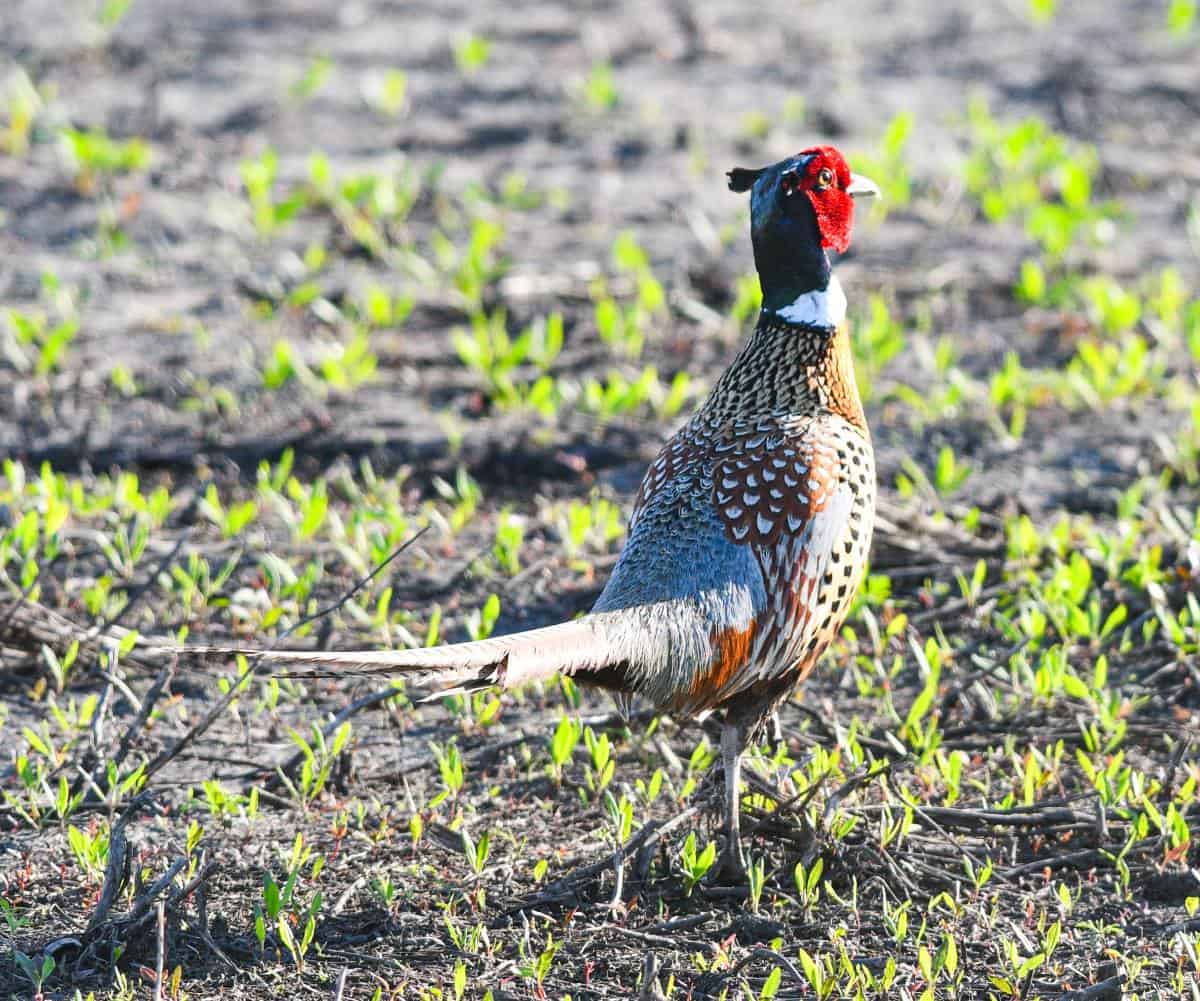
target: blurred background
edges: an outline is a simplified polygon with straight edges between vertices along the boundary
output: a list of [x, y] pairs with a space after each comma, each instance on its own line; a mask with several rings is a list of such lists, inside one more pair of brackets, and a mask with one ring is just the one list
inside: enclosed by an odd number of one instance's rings
[[[133, 712], [97, 667], [117, 647], [122, 681], [155, 705], [157, 664], [132, 636], [242, 640], [347, 646], [450, 641], [554, 621], [589, 607], [612, 564], [642, 469], [727, 365], [759, 307], [743, 198], [725, 189], [727, 168], [767, 164], [813, 143], [834, 143], [884, 190], [837, 267], [848, 296], [859, 380], [877, 444], [883, 500], [872, 574], [843, 645], [784, 720], [793, 752], [821, 744], [855, 758], [813, 715], [876, 734], [868, 754], [891, 755], [884, 731], [922, 762], [895, 778], [928, 795], [968, 760], [986, 800], [1095, 799], [1095, 774], [1046, 764], [1053, 739], [1101, 758], [1132, 740], [1161, 815], [1195, 758], [1172, 741], [1194, 724], [1200, 464], [1200, 22], [1194, 0], [1139, 2], [529, 2], [222, 0], [7, 0], [0, 8], [0, 543], [0, 743], [14, 747], [0, 817], [0, 849], [29, 864], [26, 889], [0, 885], [27, 925], [12, 941], [27, 953], [83, 924], [106, 863], [67, 841], [64, 815], [107, 789], [109, 819], [147, 783], [165, 812], [137, 819], [146, 867], [202, 845], [223, 861], [215, 941], [240, 964], [296, 955], [283, 932], [253, 930], [259, 891], [298, 831], [328, 856], [356, 802], [369, 867], [405, 859], [399, 898], [332, 861], [322, 884], [308, 866], [289, 919], [335, 955], [365, 930], [414, 936], [390, 984], [458, 976], [436, 894], [466, 878], [458, 832], [515, 824], [509, 870], [489, 876], [494, 901], [533, 892], [532, 859], [577, 860], [598, 849], [606, 809], [538, 786], [568, 763], [538, 743], [577, 710], [600, 715], [607, 704], [566, 684], [525, 696], [365, 713], [317, 769], [344, 759], [337, 795], [275, 781], [303, 769], [292, 739], [346, 706], [338, 686], [255, 687], [176, 757], [157, 758], [227, 691], [234, 675], [177, 682], [147, 728], [113, 748]], [[1100, 913], [1174, 920], [1198, 887], [1182, 882], [1088, 898]], [[1048, 978], [1061, 988], [1113, 976], [1112, 942], [1063, 918], [1073, 963]], [[686, 802], [692, 768], [706, 764], [702, 731], [666, 729], [672, 789]], [[618, 993], [638, 982], [646, 942], [605, 937], [600, 968]], [[191, 950], [184, 982], [223, 983], [230, 970], [171, 910], [172, 940]], [[1141, 981], [1174, 994], [1184, 954], [1162, 936], [1128, 951], [1152, 957]], [[1002, 937], [961, 922], [962, 971], [1003, 968]], [[934, 693], [942, 660], [963, 679], [939, 709], [949, 737], [907, 714], [918, 692]], [[973, 843], [975, 855], [1036, 868], [1046, 845], [1007, 835]], [[60, 986], [93, 983], [102, 935], [93, 929], [76, 958], [59, 955]], [[445, 801], [455, 768], [420, 771], [452, 735], [479, 757]], [[580, 935], [552, 925], [573, 959], [547, 980], [585, 997]], [[668, 757], [622, 742], [619, 773], [630, 790]], [[490, 977], [530, 942], [495, 925], [497, 953], [463, 968]], [[895, 956], [920, 985], [917, 943], [880, 944], [860, 930], [859, 953]], [[1108, 802], [1127, 810], [1099, 845], [1113, 857], [1139, 822], [1127, 788]], [[1186, 868], [1190, 841], [1176, 826], [1171, 858], [1139, 859], [1146, 880]], [[726, 933], [725, 900], [682, 945], [682, 957]], [[845, 806], [873, 819], [894, 793], [868, 783]], [[843, 882], [884, 869], [876, 857], [834, 854]], [[942, 885], [913, 862], [920, 892], [896, 883], [895, 898], [926, 900]], [[360, 590], [348, 590], [425, 525], [427, 534]], [[1007, 895], [998, 906], [1019, 940], [1029, 898]], [[317, 885], [351, 915], [342, 925], [311, 909]], [[250, 789], [277, 811], [279, 832], [253, 825]], [[787, 951], [821, 936], [783, 914]], [[707, 974], [680, 960], [676, 972], [695, 987]], [[1194, 789], [1175, 811], [1197, 823]], [[49, 893], [69, 867], [69, 899]], [[482, 757], [501, 738], [518, 754]], [[12, 991], [34, 983], [12, 965]], [[194, 844], [189, 817], [211, 832]]]
[[[815, 141], [836, 143], [886, 188], [842, 269], [854, 312], [870, 316], [874, 294], [907, 333], [902, 383], [945, 382], [910, 336], [945, 342], [973, 377], [987, 378], [1011, 348], [1058, 368], [1074, 349], [1053, 310], [1117, 331], [1135, 330], [1140, 316], [1119, 316], [1124, 295], [1145, 296], [1168, 265], [1188, 290], [1196, 277], [1196, 29], [1193, 3], [783, 4], [746, 13], [741, 4], [522, 4], [513, 9], [437, 3], [95, 2], [11, 2], [0, 15], [4, 44], [3, 301], [23, 314], [45, 313], [46, 331], [6, 322], [2, 448], [33, 460], [189, 464], [200, 449], [217, 461], [301, 440], [312, 455], [379, 449], [393, 463], [419, 458], [440, 417], [468, 422], [444, 434], [489, 434], [474, 421], [532, 383], [528, 357], [506, 374], [455, 342], [455, 326], [499, 324], [512, 336], [556, 313], [563, 317], [563, 352], [541, 365], [560, 383], [536, 402], [563, 429], [578, 411], [603, 418], [653, 415], [684, 371], [683, 400], [697, 398], [754, 312], [745, 204], [724, 189], [724, 171], [735, 164], [761, 165]], [[887, 369], [887, 344], [873, 348], [867, 369]], [[636, 385], [637, 406], [601, 401]], [[587, 430], [583, 447], [603, 447], [609, 432]], [[48, 331], [69, 318], [79, 329], [52, 339]]]

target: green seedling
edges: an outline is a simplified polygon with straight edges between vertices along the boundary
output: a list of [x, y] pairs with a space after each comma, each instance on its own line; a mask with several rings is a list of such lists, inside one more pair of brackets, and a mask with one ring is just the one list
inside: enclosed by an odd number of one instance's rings
[[680, 853], [680, 858], [685, 884], [685, 892], [689, 895], [704, 878], [715, 863], [717, 852], [715, 843], [710, 841], [703, 849], [698, 851], [695, 832], [689, 832]]
[[583, 84], [582, 92], [588, 106], [597, 111], [606, 111], [615, 107], [620, 100], [614, 79], [611, 64], [604, 62], [593, 64]]
[[908, 206], [912, 198], [912, 181], [907, 161], [906, 150], [913, 133], [915, 119], [911, 112], [903, 111], [893, 117], [886, 128], [877, 150], [872, 154], [851, 157], [851, 165], [854, 170], [868, 176], [879, 185], [882, 197], [874, 201], [870, 212], [876, 218], [882, 218], [891, 210]]
[[64, 129], [60, 134], [66, 157], [75, 171], [77, 185], [84, 190], [92, 190], [99, 180], [115, 175], [132, 173], [146, 169], [152, 160], [150, 146], [142, 139], [115, 140], [102, 130], [82, 130]]
[[394, 118], [402, 114], [406, 107], [408, 91], [408, 76], [400, 69], [389, 69], [381, 76], [368, 77], [363, 84], [362, 90], [367, 103], [375, 110], [386, 116]]
[[453, 49], [455, 61], [461, 73], [468, 76], [474, 75], [486, 65], [490, 57], [491, 51], [491, 43], [487, 38], [473, 34], [468, 34], [461, 37], [454, 45]]
[[303, 73], [289, 88], [289, 94], [294, 100], [303, 101], [309, 99], [321, 90], [327, 83], [334, 68], [334, 61], [326, 55], [320, 55], [310, 60]]
[[11, 157], [22, 157], [28, 152], [35, 123], [44, 106], [43, 96], [23, 69], [18, 68], [13, 70], [0, 88], [0, 150]]
[[582, 724], [568, 715], [564, 714], [557, 725], [550, 743], [551, 762], [549, 768], [549, 774], [555, 783], [561, 785], [566, 767], [571, 761], [582, 734]]

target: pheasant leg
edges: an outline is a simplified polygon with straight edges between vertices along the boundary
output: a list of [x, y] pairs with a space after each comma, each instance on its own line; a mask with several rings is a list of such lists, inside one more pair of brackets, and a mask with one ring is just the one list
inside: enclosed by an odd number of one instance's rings
[[740, 833], [740, 796], [741, 756], [745, 742], [745, 729], [735, 723], [726, 722], [722, 730], [721, 748], [725, 785], [725, 841], [715, 872], [722, 879], [739, 882], [745, 878], [746, 868]]

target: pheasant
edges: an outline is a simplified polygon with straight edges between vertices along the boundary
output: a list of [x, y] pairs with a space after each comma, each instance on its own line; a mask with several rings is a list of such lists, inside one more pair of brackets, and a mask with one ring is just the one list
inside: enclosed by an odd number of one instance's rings
[[573, 621], [485, 640], [417, 650], [351, 652], [237, 651], [310, 667], [309, 674], [423, 674], [454, 691], [517, 686], [561, 673], [613, 692], [623, 710], [634, 695], [675, 716], [722, 712], [721, 754], [724, 768], [724, 841], [720, 871], [732, 877], [744, 872], [739, 823], [740, 755], [777, 708], [807, 676], [842, 624], [865, 568], [874, 520], [875, 473], [871, 440], [855, 381], [845, 316], [846, 300], [826, 251], [844, 252], [849, 244], [856, 197], [879, 194], [873, 182], [852, 174], [842, 155], [832, 146], [816, 146], [762, 169], [734, 168], [728, 175], [731, 190], [750, 193], [752, 244], [764, 299], [756, 329], [693, 418], [665, 445], [646, 473], [630, 515], [627, 543], [591, 612]]

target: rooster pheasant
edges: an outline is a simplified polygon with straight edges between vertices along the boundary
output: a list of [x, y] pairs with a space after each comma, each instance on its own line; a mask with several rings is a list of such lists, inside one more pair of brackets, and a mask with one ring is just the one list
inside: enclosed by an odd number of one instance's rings
[[871, 440], [855, 382], [845, 317], [846, 301], [826, 251], [844, 252], [849, 243], [856, 197], [879, 194], [873, 182], [852, 174], [839, 151], [820, 145], [765, 168], [730, 170], [730, 189], [751, 194], [752, 243], [764, 300], [755, 331], [696, 414], [663, 448], [645, 475], [631, 513], [627, 543], [592, 611], [574, 621], [481, 641], [417, 650], [354, 652], [260, 652], [269, 660], [308, 665], [312, 674], [423, 674], [457, 692], [492, 686], [510, 688], [561, 673], [614, 692], [622, 706], [635, 695], [667, 713], [689, 716], [719, 710], [723, 715], [721, 746], [725, 780], [723, 873], [744, 873], [739, 824], [740, 757], [748, 743], [812, 668], [840, 627], [864, 572], [873, 527], [875, 478]]

